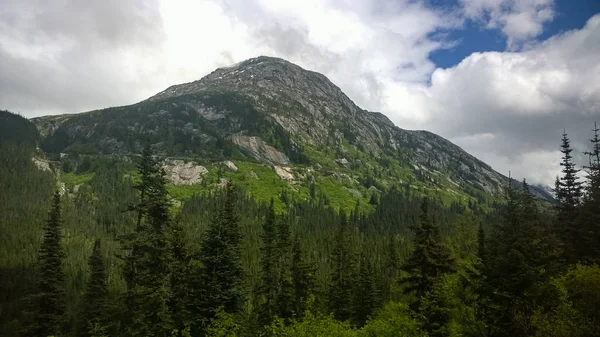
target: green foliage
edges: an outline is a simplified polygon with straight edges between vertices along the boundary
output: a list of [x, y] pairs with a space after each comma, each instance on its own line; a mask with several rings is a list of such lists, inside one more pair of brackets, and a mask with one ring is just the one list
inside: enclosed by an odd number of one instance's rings
[[275, 214], [272, 200], [269, 209], [263, 225], [263, 232], [261, 236], [263, 243], [261, 249], [262, 253], [261, 262], [261, 275], [262, 281], [258, 292], [261, 303], [258, 311], [260, 326], [270, 325], [270, 320], [277, 315], [277, 305], [276, 301], [278, 292], [277, 286], [278, 286], [276, 278], [278, 272], [276, 263], [276, 237]]
[[547, 308], [538, 308], [531, 319], [536, 329], [536, 336], [551, 336], [555, 337], [570, 336], [574, 337], [585, 336], [599, 336], [600, 317], [598, 306], [600, 299], [600, 269], [599, 265], [585, 266], [579, 264], [574, 266], [566, 273], [551, 279], [548, 293], [553, 295], [553, 303]]
[[340, 212], [340, 224], [336, 234], [334, 246], [331, 259], [333, 264], [332, 268], [330, 292], [329, 295], [329, 307], [335, 318], [341, 321], [345, 321], [350, 319], [352, 315], [352, 291], [353, 287], [356, 282], [356, 258], [355, 253], [352, 248], [352, 229], [344, 212]]
[[241, 330], [241, 326], [237, 323], [233, 314], [226, 312], [219, 308], [216, 313], [214, 318], [210, 319], [205, 335], [207, 337], [233, 337], [238, 336]]
[[30, 123], [27, 119], [19, 115], [11, 113], [8, 111], [0, 110], [0, 144], [9, 142], [22, 145], [31, 149], [35, 148], [39, 139], [39, 134], [34, 124]]
[[427, 293], [433, 289], [434, 285], [440, 276], [453, 271], [453, 262], [445, 246], [442, 246], [439, 232], [437, 226], [430, 220], [428, 212], [428, 200], [424, 198], [421, 205], [420, 226], [415, 228], [415, 249], [411, 256], [402, 269], [408, 273], [407, 277], [402, 282], [406, 284], [405, 293], [413, 293], [416, 297], [415, 308], [421, 308], [420, 301]]
[[74, 186], [83, 184], [88, 182], [93, 178], [94, 174], [94, 173], [77, 174], [73, 172], [68, 172], [70, 173], [66, 173], [62, 174], [60, 178], [62, 182], [63, 182], [69, 186]]
[[314, 280], [315, 266], [309, 261], [307, 261], [302, 248], [300, 240], [296, 237], [294, 241], [292, 249], [291, 276], [293, 283], [293, 313], [295, 317], [299, 317], [306, 311], [310, 294], [314, 287]]
[[192, 318], [189, 310], [190, 296], [192, 296], [192, 255], [189, 242], [184, 228], [179, 223], [175, 223], [171, 228], [171, 243], [172, 261], [171, 266], [170, 284], [172, 296], [169, 302], [169, 307], [173, 321], [174, 326], [184, 331]]
[[[234, 209], [236, 194], [232, 184], [228, 184], [224, 198], [205, 236], [199, 259], [203, 267], [198, 277], [202, 288], [199, 292], [199, 296], [195, 299], [191, 306], [193, 315], [198, 315], [201, 320], [209, 320], [214, 318], [220, 308], [227, 313], [235, 313], [239, 310], [243, 296], [242, 281], [243, 271], [240, 264], [240, 242], [241, 238], [238, 225], [238, 218]], [[192, 334], [202, 329], [202, 321], [192, 323]]]
[[562, 229], [561, 237], [563, 241], [565, 257], [572, 263], [579, 261], [585, 255], [581, 250], [582, 246], [580, 242], [584, 241], [587, 234], [583, 232], [576, 222], [577, 217], [580, 210], [579, 206], [582, 195], [582, 183], [579, 179], [577, 170], [571, 154], [573, 150], [571, 149], [569, 140], [566, 133], [564, 132], [561, 146], [562, 160], [560, 164], [563, 168], [561, 178], [557, 177], [555, 189], [557, 204], [557, 219]]
[[412, 317], [411, 311], [407, 305], [403, 303], [394, 302], [390, 302], [377, 312], [375, 317], [368, 321], [368, 323], [361, 329], [357, 335], [361, 337], [424, 337], [428, 335], [425, 332], [421, 330], [419, 322]]
[[348, 322], [341, 322], [335, 319], [331, 316], [326, 316], [319, 314], [313, 314], [311, 311], [307, 311], [302, 321], [294, 321], [288, 325], [284, 324], [284, 321], [280, 319], [274, 321], [271, 326], [268, 327], [263, 335], [273, 337], [351, 337], [356, 336], [356, 331], [351, 328]]
[[547, 223], [542, 220], [533, 196], [524, 181], [522, 190], [517, 190], [511, 186], [507, 189], [507, 203], [504, 213], [504, 220], [495, 229], [486, 269], [487, 278], [486, 282], [490, 289], [491, 300], [494, 304], [488, 314], [488, 323], [494, 335], [504, 336], [532, 334], [531, 315], [544, 303], [544, 284], [559, 271], [561, 254], [560, 245]]
[[40, 249], [39, 258], [39, 282], [37, 286], [37, 293], [31, 298], [32, 306], [32, 314], [27, 333], [36, 336], [42, 336], [59, 335], [63, 329], [65, 318], [66, 301], [65, 294], [63, 261], [65, 256], [65, 253], [61, 244], [62, 236], [62, 224], [60, 202], [60, 193], [56, 191], [53, 198], [52, 207], [45, 226], [44, 240]]
[[[345, 139], [332, 150], [303, 149], [313, 164], [322, 161], [323, 169], [295, 166], [299, 184], [290, 184], [280, 179], [270, 167], [250, 161], [225, 140], [205, 139], [208, 153], [214, 144], [223, 152], [203, 163], [209, 170], [202, 185], [169, 186], [160, 169], [159, 159], [146, 151], [137, 172], [132, 172], [131, 156], [78, 155], [50, 156], [50, 166], [55, 174], [60, 166], [65, 171], [59, 178], [67, 187], [61, 200], [62, 224], [61, 237], [64, 311], [59, 328], [64, 336], [120, 336], [137, 335], [184, 336], [246, 336], [261, 333], [266, 336], [593, 336], [597, 335], [598, 274], [598, 205], [592, 171], [575, 221], [582, 234], [582, 265], [570, 266], [561, 260], [560, 223], [548, 207], [540, 207], [527, 190], [509, 189], [506, 205], [489, 203], [488, 197], [452, 184], [441, 174], [404, 168], [408, 159], [399, 159], [389, 150], [371, 157]], [[16, 336], [27, 322], [21, 313], [26, 293], [37, 293], [35, 286], [42, 281], [36, 272], [37, 250], [44, 236], [41, 226], [56, 182], [51, 172], [39, 170], [30, 158], [45, 156], [25, 139], [0, 143], [0, 183], [3, 187], [0, 212], [0, 263], [1, 301], [0, 336]], [[270, 124], [254, 123], [251, 109], [243, 110], [245, 127], [262, 137], [279, 137]], [[153, 102], [140, 112], [155, 114], [148, 123], [163, 134], [153, 139], [169, 139], [169, 131]], [[167, 153], [205, 153], [193, 142], [183, 141]], [[263, 301], [262, 284], [271, 284], [272, 305], [268, 313], [259, 315]], [[78, 152], [91, 145], [77, 135], [60, 149]], [[216, 161], [231, 156], [239, 159], [237, 172], [229, 171]], [[227, 102], [232, 96], [209, 97], [222, 106], [243, 108], [243, 102]], [[122, 135], [123, 149], [139, 149], [139, 143]], [[402, 287], [409, 288], [425, 283], [422, 293], [402, 294]], [[333, 161], [343, 155], [353, 163], [348, 169]], [[419, 203], [426, 194], [429, 198], [428, 211], [419, 212]], [[62, 137], [59, 132], [47, 146], [59, 146]], [[232, 181], [240, 189], [222, 188], [224, 180]], [[98, 151], [113, 152], [108, 141]], [[591, 171], [596, 166], [592, 148]], [[271, 269], [268, 283], [263, 271]], [[93, 244], [100, 238], [103, 250]], [[172, 133], [177, 140], [188, 137]], [[159, 143], [154, 150], [166, 151]], [[172, 207], [173, 198], [181, 202]]]
[[80, 314], [79, 333], [82, 336], [99, 336], [106, 333], [107, 328], [107, 307], [108, 291], [106, 281], [106, 269], [103, 256], [103, 252], [101, 246], [101, 241], [97, 239], [94, 244], [92, 255], [90, 257], [89, 262], [90, 278], [84, 298], [83, 307]]
[[360, 267], [358, 277], [354, 286], [353, 297], [353, 315], [352, 320], [355, 326], [360, 327], [364, 326], [367, 320], [379, 304], [380, 299], [379, 290], [376, 281], [373, 269], [370, 262], [364, 253], [360, 260]]
[[147, 146], [144, 151], [138, 169], [141, 179], [136, 188], [139, 192], [139, 202], [130, 208], [137, 212], [137, 223], [135, 232], [125, 238], [124, 245], [128, 252], [123, 272], [127, 285], [126, 302], [130, 319], [126, 324], [127, 333], [133, 336], [154, 335], [163, 335], [172, 329], [172, 322], [171, 313], [168, 307], [171, 295], [170, 288], [170, 278], [172, 257], [169, 236], [170, 229], [169, 202], [164, 174], [159, 162], [152, 155], [151, 149]]

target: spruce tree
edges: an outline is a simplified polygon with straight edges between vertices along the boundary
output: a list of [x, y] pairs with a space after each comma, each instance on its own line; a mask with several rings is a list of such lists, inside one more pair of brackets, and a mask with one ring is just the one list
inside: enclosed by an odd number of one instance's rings
[[453, 271], [453, 261], [446, 248], [442, 244], [437, 226], [430, 219], [428, 213], [428, 201], [425, 197], [421, 204], [420, 226], [414, 228], [415, 234], [414, 243], [415, 249], [406, 263], [402, 268], [409, 275], [402, 282], [406, 285], [405, 289], [405, 293], [412, 293], [416, 296], [416, 300], [412, 305], [415, 310], [419, 308], [421, 299], [432, 289], [439, 276]]
[[369, 317], [377, 307], [379, 299], [379, 293], [376, 284], [374, 272], [370, 262], [363, 253], [360, 260], [360, 267], [357, 281], [354, 285], [353, 322], [357, 327], [363, 327]]
[[166, 336], [172, 328], [172, 321], [169, 305], [171, 294], [170, 284], [172, 255], [170, 239], [170, 218], [169, 211], [170, 203], [166, 187], [165, 173], [161, 166], [159, 161], [154, 158], [148, 147], [144, 151], [138, 170], [142, 181], [137, 185], [139, 202], [133, 209], [137, 211], [138, 223], [134, 233], [125, 239], [124, 248], [129, 251], [125, 264], [124, 275], [128, 289], [126, 296], [127, 314], [128, 319], [124, 324], [128, 334], [134, 336]]
[[63, 267], [63, 261], [65, 254], [61, 245], [62, 233], [61, 204], [60, 195], [57, 190], [53, 196], [51, 209], [49, 213], [48, 219], [44, 228], [45, 232], [38, 259], [40, 275], [39, 281], [37, 287], [37, 293], [32, 297], [33, 313], [31, 324], [26, 335], [43, 337], [56, 335], [60, 335], [65, 321], [66, 295], [65, 286], [64, 282], [65, 278]]
[[334, 246], [331, 259], [333, 264], [331, 277], [332, 283], [330, 288], [329, 301], [330, 309], [336, 319], [344, 321], [350, 319], [352, 315], [352, 291], [355, 280], [355, 272], [356, 260], [355, 255], [352, 249], [351, 231], [346, 214], [340, 210], [340, 224], [336, 234]]
[[225, 313], [233, 314], [239, 311], [243, 293], [242, 284], [242, 268], [240, 262], [240, 249], [239, 245], [241, 240], [235, 206], [236, 192], [230, 181], [225, 188], [225, 195], [217, 212], [208, 229], [203, 242], [199, 259], [203, 266], [202, 271], [199, 276], [199, 281], [202, 286], [199, 298], [195, 299], [190, 312], [195, 318], [191, 328], [192, 334], [198, 334], [202, 332], [204, 324], [214, 318], [220, 307]]
[[291, 270], [292, 264], [292, 248], [291, 235], [288, 219], [282, 219], [276, 222], [276, 252], [275, 256], [276, 266], [276, 285], [277, 283], [276, 312], [277, 316], [285, 320], [291, 319], [293, 315], [293, 308], [294, 288]]
[[589, 178], [589, 183], [586, 190], [588, 200], [593, 200], [600, 204], [600, 129], [595, 122], [594, 125], [594, 129], [592, 129], [594, 136], [590, 140], [592, 147], [591, 151], [586, 152], [590, 160], [589, 165], [585, 168], [588, 170]]
[[518, 190], [510, 184], [507, 190], [507, 201], [503, 214], [503, 221], [495, 228], [490, 247], [490, 252], [486, 257], [486, 281], [491, 297], [491, 301], [487, 314], [487, 324], [492, 328], [490, 332], [492, 336], [510, 336], [533, 335], [530, 318], [534, 311], [538, 309], [543, 302], [543, 286], [559, 269], [559, 260], [562, 253], [559, 248], [558, 240], [554, 235], [548, 223], [544, 222], [539, 211], [535, 198], [531, 192], [527, 183], [523, 180], [522, 189]]
[[180, 224], [174, 224], [171, 231], [172, 251], [171, 276], [170, 280], [171, 294], [171, 298], [169, 304], [174, 327], [182, 332], [191, 321], [188, 305], [191, 294], [190, 286], [191, 268], [191, 254], [185, 230]]
[[302, 317], [307, 308], [308, 299], [314, 284], [314, 276], [315, 268], [310, 262], [306, 261], [302, 250], [301, 243], [298, 237], [295, 237], [292, 252], [292, 259], [291, 272], [294, 290], [293, 311], [295, 317]]
[[478, 248], [477, 255], [481, 263], [481, 264], [485, 264], [486, 260], [486, 241], [485, 232], [483, 228], [483, 223], [480, 223], [478, 231]]
[[581, 230], [577, 225], [576, 220], [578, 216], [580, 200], [582, 196], [582, 184], [579, 180], [578, 174], [579, 170], [576, 167], [571, 154], [573, 150], [571, 149], [569, 139], [565, 131], [562, 136], [561, 153], [563, 154], [561, 163], [562, 169], [562, 176], [557, 181], [555, 194], [558, 202], [558, 220], [562, 235], [564, 246], [566, 260], [572, 263], [577, 262], [581, 257], [580, 246], [580, 242], [583, 238]]
[[276, 219], [273, 200], [271, 200], [270, 206], [263, 225], [263, 231], [261, 236], [262, 240], [261, 252], [262, 252], [260, 267], [261, 265], [261, 282], [259, 286], [258, 293], [261, 299], [259, 310], [259, 323], [261, 328], [270, 324], [276, 313], [277, 286], [276, 253], [276, 229], [275, 225]]
[[393, 290], [397, 280], [400, 264], [397, 251], [395, 242], [394, 237], [390, 237], [388, 244], [388, 251], [386, 256], [384, 273], [385, 271], [384, 289], [382, 294], [384, 302], [392, 300], [393, 294]]
[[585, 198], [582, 204], [576, 223], [581, 235], [578, 244], [581, 262], [589, 263], [600, 262], [600, 134], [599, 136], [600, 129], [594, 123], [594, 136], [590, 141], [592, 146], [591, 150], [585, 153], [589, 156], [589, 163], [585, 168], [588, 174], [588, 180], [585, 191]]
[[83, 307], [80, 315], [79, 336], [88, 336], [93, 337], [106, 335], [107, 331], [106, 311], [108, 291], [106, 281], [106, 268], [102, 254], [101, 241], [97, 238], [94, 243], [92, 254], [89, 259], [89, 263], [90, 277], [84, 297]]

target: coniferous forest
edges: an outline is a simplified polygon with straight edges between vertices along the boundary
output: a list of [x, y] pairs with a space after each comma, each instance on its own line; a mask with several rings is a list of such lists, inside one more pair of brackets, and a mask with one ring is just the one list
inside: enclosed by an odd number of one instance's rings
[[[526, 182], [507, 181], [503, 194], [489, 207], [454, 202], [449, 205], [432, 195], [422, 194], [401, 182], [372, 198], [373, 212], [363, 212], [359, 201], [353, 210], [331, 208], [326, 191], [312, 191], [308, 200], [294, 200], [283, 193], [273, 195], [270, 203], [259, 202], [237, 184], [223, 180], [220, 189], [179, 202], [170, 195], [161, 159], [149, 145], [132, 162], [111, 157], [81, 157], [69, 161], [58, 158], [60, 174], [68, 174], [74, 161], [78, 172], [92, 177], [74, 190], [59, 187], [54, 172], [40, 169], [31, 158], [40, 151], [36, 127], [20, 116], [3, 113], [0, 125], [0, 336], [10, 336], [496, 336], [600, 336], [600, 129], [594, 128], [587, 153], [589, 164], [577, 166], [567, 133], [557, 138], [562, 172], [556, 181], [554, 202], [537, 200]], [[283, 201], [283, 209], [274, 205]]]

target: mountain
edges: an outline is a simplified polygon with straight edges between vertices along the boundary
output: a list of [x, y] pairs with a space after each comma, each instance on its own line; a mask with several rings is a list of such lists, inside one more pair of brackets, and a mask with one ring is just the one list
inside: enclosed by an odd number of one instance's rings
[[[339, 193], [367, 199], [373, 191], [404, 184], [447, 201], [453, 200], [482, 202], [500, 193], [509, 179], [447, 140], [431, 132], [406, 130], [396, 127], [384, 114], [362, 110], [324, 75], [304, 69], [283, 59], [262, 56], [247, 60], [229, 67], [219, 68], [197, 81], [172, 86], [142, 102], [128, 106], [110, 108], [71, 115], [47, 116], [32, 119], [43, 136], [42, 147], [47, 153], [83, 154], [92, 156], [109, 155], [125, 157], [139, 153], [144, 143], [150, 142], [157, 153], [163, 156], [180, 159], [172, 169], [179, 172], [196, 167], [197, 175], [209, 174], [223, 166], [218, 163], [226, 161], [228, 167], [247, 171], [240, 178], [262, 179], [256, 171], [269, 168], [301, 197], [314, 182], [324, 189], [334, 186]], [[547, 192], [536, 189], [538, 195], [547, 199]], [[203, 180], [197, 176], [194, 182], [199, 183]]]

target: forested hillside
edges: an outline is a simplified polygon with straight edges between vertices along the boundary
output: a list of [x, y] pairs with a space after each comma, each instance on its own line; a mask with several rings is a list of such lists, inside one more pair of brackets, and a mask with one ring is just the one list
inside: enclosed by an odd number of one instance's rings
[[[505, 180], [505, 195], [480, 201], [476, 199], [455, 199], [399, 181], [370, 189], [368, 195], [351, 199], [337, 196], [339, 189], [323, 182], [323, 176], [303, 185], [280, 184], [281, 179], [259, 162], [239, 162], [236, 172], [217, 162], [197, 185], [175, 186], [167, 177], [160, 146], [146, 146], [142, 153], [125, 156], [75, 152], [59, 155], [43, 152], [38, 145], [45, 146], [33, 124], [20, 116], [0, 111], [0, 233], [1, 335], [6, 336], [517, 336], [597, 336], [600, 325], [600, 177], [600, 139], [592, 133], [586, 179], [581, 179], [572, 160], [568, 137], [563, 134], [561, 164], [564, 170], [556, 185], [556, 204], [540, 203], [526, 184]], [[256, 186], [268, 179], [268, 191]]]

